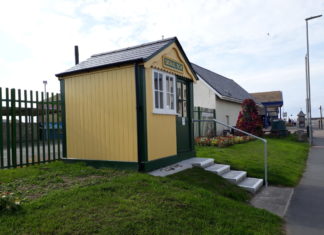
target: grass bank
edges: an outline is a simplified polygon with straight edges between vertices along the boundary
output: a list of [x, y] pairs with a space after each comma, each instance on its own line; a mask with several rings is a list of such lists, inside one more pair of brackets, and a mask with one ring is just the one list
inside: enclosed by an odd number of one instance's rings
[[200, 169], [191, 169], [166, 178], [162, 178], [134, 172], [108, 169], [96, 169], [78, 164], [65, 164], [61, 162], [47, 164], [23, 169], [4, 170], [0, 172], [0, 191], [13, 192], [25, 201], [22, 205], [22, 210], [13, 213], [5, 212], [0, 213], [0, 234], [146, 234], [282, 234], [282, 219], [265, 211], [251, 207], [246, 201], [252, 196], [248, 193], [215, 175]]
[[[270, 184], [285, 186], [296, 186], [298, 183], [304, 171], [308, 154], [309, 145], [306, 143], [297, 142], [291, 137], [277, 139], [273, 138], [268, 138], [268, 180]], [[196, 148], [198, 157], [203, 157], [214, 158], [217, 163], [229, 164], [234, 169], [244, 170], [247, 171], [249, 176], [263, 178], [264, 174], [264, 159], [263, 150], [264, 144], [260, 141], [256, 140], [242, 144], [238, 144], [224, 148], [210, 147], [203, 147], [197, 146]]]

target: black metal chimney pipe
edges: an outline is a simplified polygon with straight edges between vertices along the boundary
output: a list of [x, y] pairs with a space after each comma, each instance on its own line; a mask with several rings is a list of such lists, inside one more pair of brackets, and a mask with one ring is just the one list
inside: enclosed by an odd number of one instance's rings
[[74, 48], [75, 50], [75, 63], [76, 65], [79, 64], [79, 50], [77, 45], [76, 44]]

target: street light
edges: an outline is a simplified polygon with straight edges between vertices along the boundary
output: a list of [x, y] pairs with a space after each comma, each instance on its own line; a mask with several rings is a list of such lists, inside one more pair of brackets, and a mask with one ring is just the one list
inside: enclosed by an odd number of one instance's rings
[[316, 15], [318, 16], [313, 16], [305, 19], [306, 23], [306, 36], [307, 48], [307, 52], [305, 60], [306, 66], [305, 65], [306, 73], [306, 107], [308, 124], [309, 132], [309, 141], [310, 145], [312, 145], [313, 137], [311, 119], [311, 99], [310, 80], [310, 74], [309, 55], [309, 45], [308, 26], [308, 21], [313, 19], [321, 17], [323, 15]]
[[47, 81], [45, 80], [43, 81], [44, 87], [44, 92], [45, 94], [44, 95], [46, 96], [46, 89]]

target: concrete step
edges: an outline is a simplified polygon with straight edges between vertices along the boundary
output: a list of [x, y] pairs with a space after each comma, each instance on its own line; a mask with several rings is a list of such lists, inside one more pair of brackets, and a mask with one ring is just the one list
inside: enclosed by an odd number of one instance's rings
[[228, 165], [218, 164], [214, 164], [210, 166], [205, 168], [206, 171], [210, 171], [211, 172], [221, 176], [222, 175], [230, 171], [230, 166]]
[[246, 171], [242, 171], [230, 170], [230, 171], [226, 173], [221, 176], [222, 177], [235, 184], [238, 184], [246, 178], [247, 173]]
[[238, 184], [238, 186], [243, 188], [253, 193], [255, 193], [262, 187], [263, 183], [263, 179], [261, 179], [248, 177], [246, 178]]
[[198, 161], [194, 163], [192, 163], [192, 166], [196, 167], [205, 168], [210, 166], [214, 164], [214, 159], [210, 158], [208, 158], [201, 161]]

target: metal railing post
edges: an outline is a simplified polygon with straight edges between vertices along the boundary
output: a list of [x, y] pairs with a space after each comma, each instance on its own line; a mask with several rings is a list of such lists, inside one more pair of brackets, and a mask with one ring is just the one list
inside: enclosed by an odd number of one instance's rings
[[264, 173], [265, 187], [268, 187], [268, 167], [267, 160], [268, 156], [267, 151], [267, 141], [268, 140], [264, 139]]

